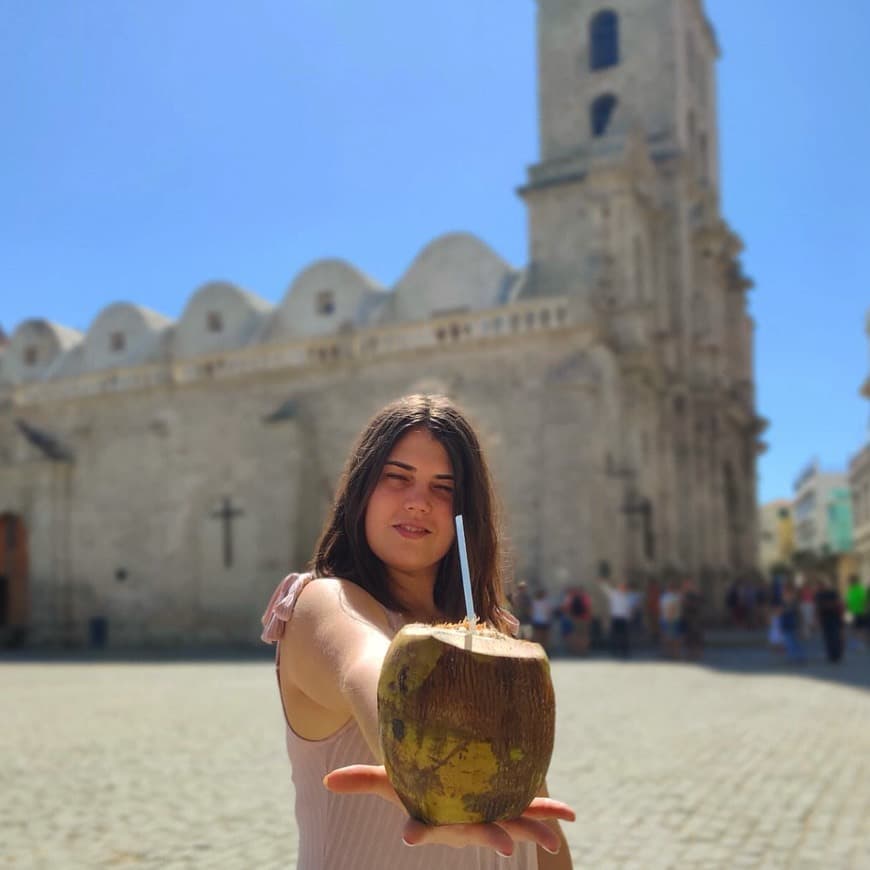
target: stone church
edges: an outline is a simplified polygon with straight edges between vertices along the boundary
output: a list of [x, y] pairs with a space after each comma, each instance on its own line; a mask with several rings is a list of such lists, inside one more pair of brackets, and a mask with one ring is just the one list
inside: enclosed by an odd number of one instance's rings
[[415, 391], [445, 392], [466, 408], [483, 436], [497, 483], [516, 576], [550, 588], [609, 577], [694, 576], [717, 608], [729, 578], [756, 565], [756, 460], [762, 423], [756, 412], [747, 280], [738, 261], [742, 243], [721, 217], [715, 72], [717, 38], [699, 0], [537, 0], [540, 156], [517, 191], [528, 212], [529, 261], [517, 269], [469, 233], [448, 234], [427, 244], [395, 286], [387, 288], [341, 259], [316, 261], [296, 276], [276, 306], [230, 283], [210, 283], [195, 290], [177, 322], [128, 301], [107, 305], [84, 334], [43, 318], [22, 322], [0, 346], [0, 624], [6, 641], [85, 643], [107, 628], [110, 644], [256, 643], [262, 606], [281, 575], [307, 565], [351, 441], [372, 413], [392, 398]]

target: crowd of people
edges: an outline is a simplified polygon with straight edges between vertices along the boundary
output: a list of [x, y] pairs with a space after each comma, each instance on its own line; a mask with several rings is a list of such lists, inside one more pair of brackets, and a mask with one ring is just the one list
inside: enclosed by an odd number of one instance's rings
[[514, 614], [520, 623], [520, 635], [541, 644], [549, 652], [559, 651], [570, 656], [586, 656], [595, 638], [603, 639], [614, 656], [627, 658], [638, 641], [654, 645], [664, 657], [697, 659], [702, 655], [704, 640], [702, 619], [704, 608], [702, 596], [693, 580], [687, 579], [662, 584], [651, 578], [641, 591], [638, 585], [625, 582], [614, 583], [602, 578], [591, 589], [578, 585], [566, 588], [555, 598], [542, 587], [532, 588], [523, 580], [508, 597]]
[[[650, 578], [641, 589], [638, 585], [601, 579], [587, 586], [570, 586], [554, 597], [542, 587], [530, 588], [528, 582], [520, 582], [508, 598], [520, 626], [521, 636], [541, 644], [549, 652], [584, 657], [594, 644], [607, 646], [614, 656], [627, 657], [638, 642], [654, 647], [664, 658], [698, 660], [704, 651], [704, 618], [711, 615], [695, 582], [689, 578], [662, 583]], [[769, 645], [791, 663], [807, 662], [807, 641], [820, 635], [828, 661], [840, 662], [848, 645], [855, 649], [870, 648], [870, 588], [853, 576], [843, 596], [834, 581], [824, 575], [774, 576], [768, 583], [758, 579], [738, 579], [728, 588], [724, 602], [733, 629], [767, 632]]]
[[835, 582], [825, 575], [790, 576], [775, 575], [768, 584], [752, 584], [747, 581], [734, 582], [725, 599], [734, 626], [751, 628], [766, 624], [769, 644], [774, 651], [784, 652], [787, 662], [804, 665], [808, 660], [806, 643], [815, 636], [821, 635], [827, 660], [835, 664], [842, 660], [850, 639], [853, 650], [870, 646], [870, 591], [856, 574], [850, 577], [844, 597]]

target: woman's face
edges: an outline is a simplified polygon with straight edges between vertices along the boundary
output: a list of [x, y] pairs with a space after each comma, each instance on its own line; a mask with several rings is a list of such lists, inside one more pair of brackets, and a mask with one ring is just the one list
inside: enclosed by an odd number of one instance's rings
[[415, 429], [398, 440], [390, 452], [366, 509], [365, 530], [367, 541], [374, 554], [386, 565], [391, 577], [401, 579], [422, 577], [434, 580], [439, 562], [448, 553], [454, 538], [453, 495], [454, 485], [453, 470], [444, 447], [426, 429]]

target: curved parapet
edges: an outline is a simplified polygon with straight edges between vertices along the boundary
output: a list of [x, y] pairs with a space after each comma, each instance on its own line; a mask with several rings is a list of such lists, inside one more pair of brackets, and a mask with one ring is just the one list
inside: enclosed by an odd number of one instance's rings
[[368, 323], [372, 311], [378, 308], [386, 294], [383, 287], [350, 264], [337, 258], [317, 261], [306, 268], [294, 279], [275, 313], [266, 338], [273, 339], [329, 335], [350, 327], [359, 327]]
[[440, 237], [425, 247], [416, 258], [396, 286], [392, 303], [392, 317], [398, 321], [409, 322], [423, 320], [442, 314], [491, 308], [508, 301], [517, 279], [517, 272], [480, 239], [468, 233], [455, 233]]
[[250, 343], [257, 336], [273, 309], [267, 301], [239, 288], [231, 283], [215, 281], [201, 286], [190, 299], [175, 328], [173, 354], [175, 358], [181, 359], [238, 348]]
[[42, 379], [55, 361], [62, 355], [80, 343], [83, 337], [81, 333], [70, 328], [42, 319], [29, 319], [20, 324], [14, 333], [3, 355], [3, 375], [6, 380], [13, 383], [24, 383]]
[[162, 346], [161, 335], [172, 324], [168, 318], [149, 309], [120, 301], [105, 308], [96, 318], [89, 329], [84, 341], [84, 356], [82, 363], [84, 371], [96, 371], [119, 367], [139, 365], [162, 360]]

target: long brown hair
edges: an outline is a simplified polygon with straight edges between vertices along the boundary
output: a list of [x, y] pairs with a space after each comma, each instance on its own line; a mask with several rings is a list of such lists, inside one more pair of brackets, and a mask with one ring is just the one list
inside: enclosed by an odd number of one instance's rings
[[[412, 395], [393, 402], [378, 412], [361, 433], [350, 454], [342, 475], [333, 507], [317, 545], [311, 566], [315, 576], [335, 576], [350, 580], [366, 590], [386, 608], [396, 611], [402, 610], [391, 590], [385, 565], [371, 550], [365, 535], [365, 515], [369, 500], [395, 443], [412, 430], [421, 429], [430, 433], [446, 450], [454, 477], [454, 513], [463, 515], [475, 611], [481, 619], [501, 630], [507, 630], [507, 621], [501, 606], [503, 598], [503, 572], [498, 524], [490, 475], [478, 438], [464, 414], [448, 399], [442, 396]], [[434, 590], [435, 605], [450, 621], [460, 621], [466, 615], [457, 545], [455, 541], [439, 565]]]

